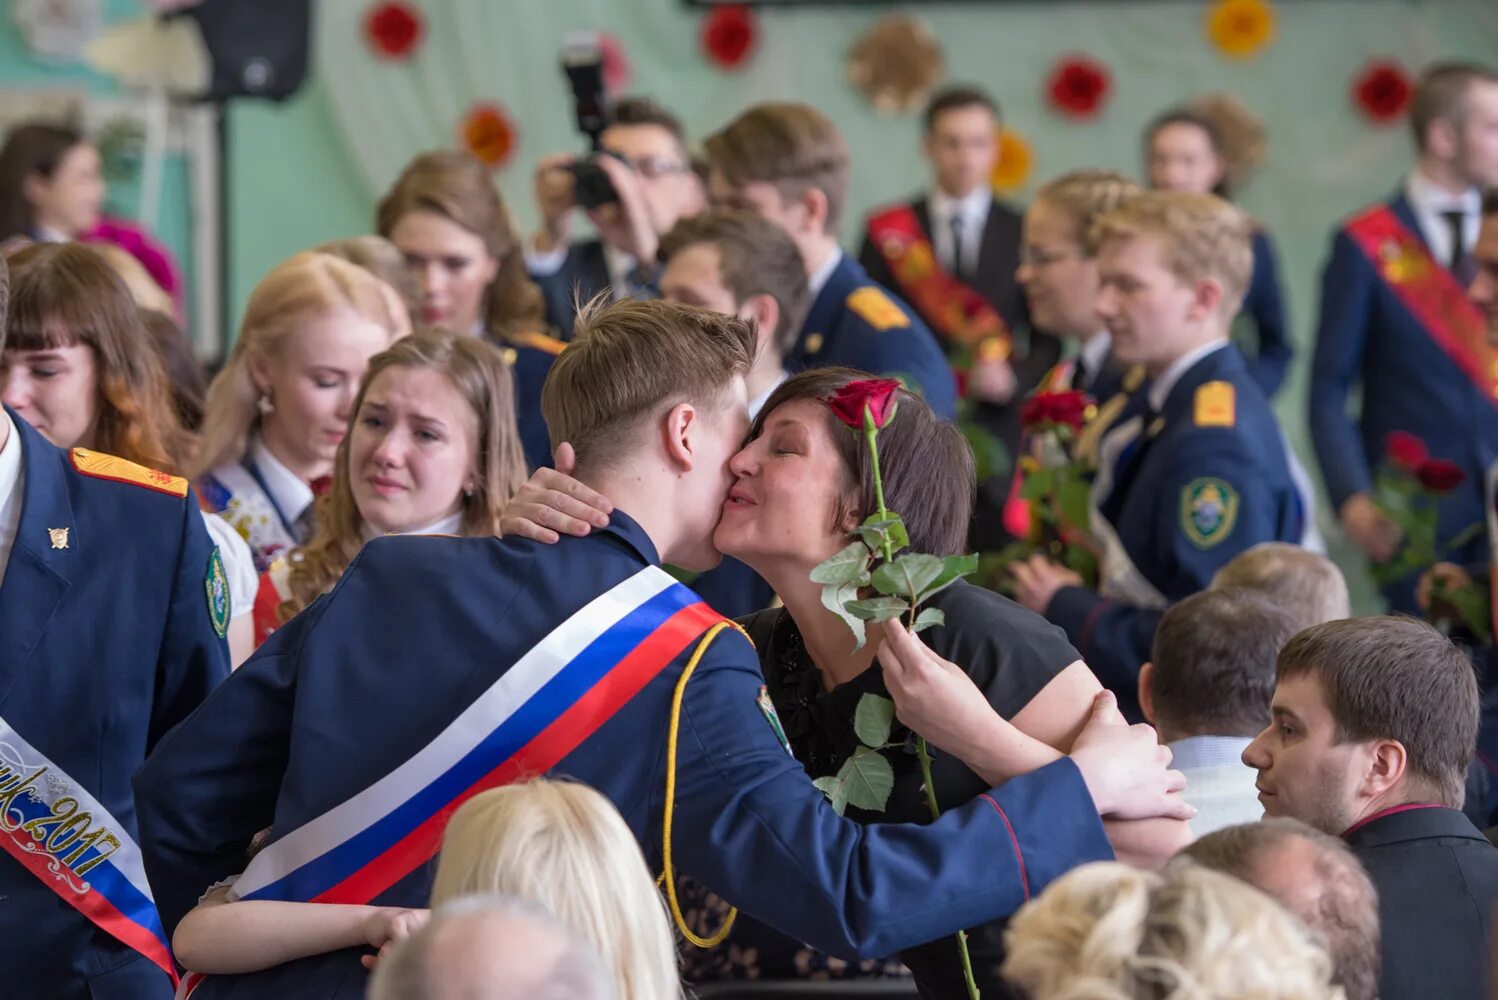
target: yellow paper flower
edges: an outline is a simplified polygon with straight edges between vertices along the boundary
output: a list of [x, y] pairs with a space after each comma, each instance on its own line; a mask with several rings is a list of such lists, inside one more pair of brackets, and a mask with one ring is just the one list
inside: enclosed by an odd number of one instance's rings
[[1207, 33], [1212, 41], [1223, 54], [1235, 58], [1248, 58], [1254, 56], [1273, 41], [1276, 25], [1276, 15], [1271, 5], [1265, 0], [1218, 0], [1207, 11]]
[[1033, 161], [1032, 150], [1027, 138], [1009, 128], [1000, 128], [998, 135], [999, 156], [991, 177], [991, 184], [995, 191], [1002, 194], [1012, 193], [1024, 185], [1032, 171]]

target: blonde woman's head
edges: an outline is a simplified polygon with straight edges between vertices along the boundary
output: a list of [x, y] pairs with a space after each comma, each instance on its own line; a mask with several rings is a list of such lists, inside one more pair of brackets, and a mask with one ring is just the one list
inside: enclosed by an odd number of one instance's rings
[[493, 789], [475, 796], [454, 814], [446, 829], [431, 899], [433, 908], [464, 895], [499, 893], [538, 903], [596, 948], [614, 977], [620, 1000], [651, 1000], [681, 996], [673, 938], [665, 908], [630, 829], [608, 799], [585, 785], [539, 779]]
[[308, 252], [295, 255], [272, 270], [251, 294], [233, 350], [209, 389], [195, 474], [242, 458], [250, 434], [258, 431], [283, 464], [319, 475], [329, 471], [338, 445], [346, 434], [353, 401], [369, 359], [390, 344], [402, 330], [387, 286], [366, 269], [326, 254]]
[[1342, 988], [1332, 985], [1332, 961], [1300, 922], [1266, 895], [1233, 877], [1190, 864], [1174, 867], [1162, 876], [1117, 863], [1099, 863], [1081, 867], [1060, 878], [1014, 917], [1006, 934], [1005, 978], [1036, 1000], [1344, 1000]]

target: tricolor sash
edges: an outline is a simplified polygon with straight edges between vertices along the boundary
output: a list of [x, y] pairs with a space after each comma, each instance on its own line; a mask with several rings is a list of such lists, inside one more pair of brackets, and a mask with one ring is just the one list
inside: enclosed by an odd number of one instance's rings
[[1012, 344], [1012, 335], [1000, 315], [980, 293], [943, 268], [930, 241], [912, 207], [902, 204], [876, 215], [869, 222], [869, 235], [889, 266], [901, 293], [913, 304], [936, 331], [955, 343], [971, 348], [990, 338], [1000, 338], [1006, 346]]
[[19, 735], [9, 723], [0, 718], [0, 846], [58, 896], [100, 928], [160, 967], [176, 982], [176, 968], [144, 871], [139, 848], [123, 825], [79, 783]]
[[1483, 318], [1456, 277], [1432, 257], [1422, 240], [1407, 228], [1390, 207], [1379, 204], [1349, 222], [1348, 234], [1399, 300], [1491, 403], [1498, 404], [1498, 352], [1488, 345]]
[[516, 662], [424, 748], [387, 775], [329, 811], [276, 840], [255, 856], [229, 893], [232, 898], [338, 903], [366, 903], [435, 856], [447, 819], [467, 798], [491, 788], [547, 772], [587, 739], [709, 628], [724, 619], [659, 567], [646, 567], [580, 609]]

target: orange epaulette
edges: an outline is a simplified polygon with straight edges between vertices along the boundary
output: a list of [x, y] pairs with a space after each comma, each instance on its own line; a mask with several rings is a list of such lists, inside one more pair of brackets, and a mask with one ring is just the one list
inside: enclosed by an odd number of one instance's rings
[[90, 477], [137, 485], [184, 499], [188, 492], [188, 481], [184, 478], [146, 467], [117, 456], [81, 448], [74, 448], [69, 452], [73, 467], [80, 473]]

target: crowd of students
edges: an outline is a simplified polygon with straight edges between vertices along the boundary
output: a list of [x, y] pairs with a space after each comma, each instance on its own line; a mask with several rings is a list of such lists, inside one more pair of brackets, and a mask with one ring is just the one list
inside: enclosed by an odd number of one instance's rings
[[[598, 238], [573, 242], [576, 161], [549, 156], [536, 168], [539, 231], [522, 237], [482, 164], [455, 151], [418, 154], [377, 205], [372, 233], [297, 252], [253, 289], [232, 350], [209, 381], [192, 356], [171, 258], [147, 236], [103, 215], [97, 153], [82, 134], [44, 124], [14, 130], [0, 159], [0, 898], [22, 933], [0, 936], [0, 956], [27, 961], [37, 994], [61, 997], [670, 997], [785, 980], [907, 978], [922, 997], [1486, 997], [1498, 869], [1485, 745], [1493, 644], [1452, 595], [1487, 597], [1498, 437], [1498, 194], [1498, 95], [1498, 73], [1453, 63], [1424, 74], [1411, 113], [1418, 162], [1391, 202], [1358, 211], [1333, 237], [1312, 364], [1312, 432], [1338, 521], [1375, 562], [1405, 567], [1386, 592], [1392, 616], [1353, 618], [1342, 573], [1320, 553], [1312, 486], [1270, 406], [1294, 353], [1269, 237], [1225, 196], [1241, 177], [1221, 101], [1166, 110], [1144, 134], [1145, 183], [1091, 168], [1049, 179], [1022, 212], [990, 193], [999, 106], [973, 86], [938, 92], [921, 121], [932, 189], [868, 217], [857, 258], [841, 248], [851, 156], [834, 122], [806, 103], [758, 104], [693, 146], [672, 114], [643, 97], [616, 101], [597, 161], [613, 198], [586, 211]], [[888, 509], [911, 551], [939, 558], [1027, 543], [992, 575], [953, 582], [924, 605], [940, 624], [917, 634], [894, 618], [857, 637], [819, 570]], [[1430, 539], [1408, 539], [1375, 486], [1393, 432], [1455, 469]], [[889, 699], [887, 806], [824, 795], [868, 744], [867, 696]], [[877, 463], [830, 402], [883, 376], [896, 404], [877, 436]], [[1087, 495], [1080, 525], [1037, 507], [1037, 483], [1058, 453]], [[973, 435], [997, 438], [1017, 461], [980, 475]], [[1426, 543], [1446, 561], [1394, 562]]]

